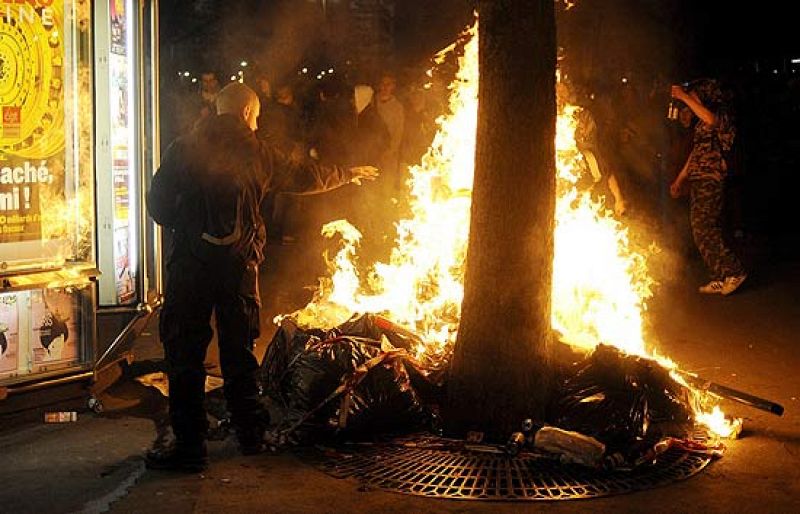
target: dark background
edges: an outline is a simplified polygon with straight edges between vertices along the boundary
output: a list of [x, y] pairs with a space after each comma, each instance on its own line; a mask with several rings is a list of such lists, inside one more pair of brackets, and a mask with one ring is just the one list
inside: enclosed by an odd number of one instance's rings
[[[800, 71], [800, 40], [789, 2], [736, 3], [719, 0], [581, 0], [568, 11], [557, 1], [559, 44], [562, 48], [562, 66], [576, 79], [615, 88], [624, 76], [630, 86], [645, 88], [660, 80], [666, 84], [706, 76], [719, 77], [735, 91], [740, 137], [747, 161], [739, 177], [745, 227], [773, 257], [786, 254], [800, 235], [795, 209], [800, 171]], [[379, 72], [389, 68], [399, 74], [401, 84], [421, 80], [432, 53], [449, 44], [471, 19], [476, 2], [467, 0], [271, 0], [174, 0], [161, 3], [162, 112], [165, 138], [170, 139], [168, 115], [172, 97], [195, 90], [198, 85], [177, 73], [189, 70], [192, 79], [205, 70], [214, 70], [224, 81], [239, 70], [239, 61], [247, 60], [246, 80], [263, 71], [275, 82], [292, 81], [313, 90], [316, 71], [335, 67], [341, 78], [370, 82]], [[298, 72], [304, 65], [310, 69], [306, 76]]]

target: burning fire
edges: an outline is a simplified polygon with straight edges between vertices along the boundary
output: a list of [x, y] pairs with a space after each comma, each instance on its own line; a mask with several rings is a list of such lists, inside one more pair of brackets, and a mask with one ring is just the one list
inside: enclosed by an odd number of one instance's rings
[[[335, 326], [346, 320], [355, 312], [384, 312], [395, 322], [412, 330], [425, 341], [417, 349], [417, 356], [437, 362], [449, 356], [456, 338], [463, 295], [464, 263], [468, 239], [477, 119], [478, 73], [478, 45], [476, 25], [464, 35], [469, 38], [459, 59], [459, 69], [450, 88], [449, 113], [437, 119], [439, 129], [421, 163], [410, 168], [410, 200], [411, 218], [398, 222], [396, 244], [388, 263], [378, 263], [363, 277], [351, 260], [356, 253], [361, 234], [346, 221], [337, 221], [323, 227], [323, 234], [329, 237], [339, 232], [342, 237], [342, 248], [331, 263], [331, 277], [321, 279], [318, 291], [310, 304], [295, 315], [300, 325]], [[437, 61], [441, 62], [454, 45], [437, 54]]]
[[[465, 33], [466, 42], [455, 79], [450, 86], [449, 113], [437, 119], [439, 130], [420, 164], [409, 168], [411, 218], [398, 222], [396, 242], [389, 263], [378, 263], [364, 276], [354, 264], [361, 235], [348, 221], [340, 220], [324, 225], [322, 232], [326, 237], [341, 236], [341, 249], [329, 262], [331, 276], [322, 278], [312, 302], [293, 315], [301, 326], [335, 327], [357, 312], [383, 313], [394, 322], [416, 332], [424, 342], [416, 347], [416, 357], [435, 365], [444, 363], [451, 355], [457, 333], [463, 295], [464, 263], [468, 240], [477, 120], [478, 84], [478, 23]], [[578, 107], [564, 104], [557, 116], [557, 194], [552, 306], [552, 327], [560, 332], [564, 342], [589, 351], [602, 342], [614, 345], [628, 353], [658, 359], [680, 383], [685, 384], [674, 363], [645, 347], [641, 318], [654, 281], [648, 275], [645, 256], [630, 248], [627, 229], [613, 217], [602, 201], [594, 201], [588, 192], [578, 190], [578, 178], [587, 171], [575, 140]], [[723, 438], [735, 432], [736, 428], [717, 407], [709, 413], [701, 406], [708, 402], [705, 394], [692, 388], [698, 421]], [[437, 62], [441, 62], [454, 45], [437, 54]]]
[[[642, 312], [645, 307], [645, 300], [651, 296], [652, 279], [648, 276], [645, 257], [629, 248], [627, 229], [611, 215], [602, 202], [593, 200], [589, 192], [579, 191], [576, 185], [581, 175], [586, 171], [582, 155], [577, 149], [575, 137], [577, 107], [565, 104], [558, 114], [556, 131], [557, 189], [554, 269], [553, 273], [552, 316], [553, 327], [561, 332], [563, 340], [569, 344], [591, 350], [600, 342], [606, 341], [631, 354], [647, 356], [642, 333]], [[591, 256], [585, 251], [591, 247]]]

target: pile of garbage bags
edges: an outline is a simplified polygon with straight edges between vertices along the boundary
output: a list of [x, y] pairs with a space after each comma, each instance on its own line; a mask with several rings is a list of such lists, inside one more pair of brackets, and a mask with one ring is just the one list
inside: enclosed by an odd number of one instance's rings
[[[445, 397], [446, 370], [426, 368], [412, 357], [413, 346], [420, 341], [416, 336], [379, 316], [368, 314], [353, 319], [332, 330], [302, 329], [289, 318], [284, 319], [269, 348], [262, 365], [262, 386], [270, 398], [282, 408], [283, 416], [275, 432], [289, 436], [292, 442], [309, 443], [332, 437], [354, 440], [426, 430], [436, 430], [438, 421], [435, 413]], [[513, 433], [505, 448], [509, 454], [530, 451], [551, 454], [565, 463], [608, 469], [630, 469], [655, 460], [659, 454], [674, 446], [699, 451], [717, 451], [709, 446], [695, 447], [688, 436], [694, 426], [690, 391], [671, 377], [668, 370], [650, 359], [628, 355], [611, 346], [599, 345], [595, 350], [561, 371], [557, 388], [544, 420], [525, 420], [519, 432]]]
[[300, 329], [291, 319], [285, 319], [274, 337], [262, 364], [262, 384], [267, 394], [283, 408], [283, 414], [278, 431], [291, 435], [294, 441], [306, 442], [325, 437], [334, 436], [354, 439], [372, 437], [376, 435], [401, 433], [428, 427], [433, 418], [431, 412], [420, 399], [415, 385], [426, 391], [439, 389], [429, 378], [428, 372], [415, 362], [407, 350], [413, 342], [409, 337], [391, 329], [391, 323], [380, 323], [381, 317], [364, 315], [329, 331]]
[[547, 414], [547, 428], [525, 439], [535, 447], [558, 454], [562, 461], [607, 469], [631, 469], [654, 462], [659, 455], [674, 447], [679, 447], [688, 451], [717, 452], [721, 447], [695, 446], [689, 436], [694, 426], [691, 394], [687, 388], [672, 378], [668, 370], [653, 360], [625, 353], [612, 346], [602, 344], [565, 371]]
[[670, 376], [669, 371], [654, 361], [642, 357], [625, 354], [614, 347], [601, 344], [583, 360], [577, 363], [563, 379], [556, 400], [550, 410], [549, 420], [552, 425], [593, 437], [615, 451], [627, 449], [643, 441], [659, 439], [666, 436], [685, 436], [693, 427], [693, 412], [690, 406], [689, 391]]

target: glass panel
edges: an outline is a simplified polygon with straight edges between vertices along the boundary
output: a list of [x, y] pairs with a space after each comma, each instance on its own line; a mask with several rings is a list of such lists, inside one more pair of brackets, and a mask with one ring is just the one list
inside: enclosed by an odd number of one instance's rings
[[87, 335], [83, 331], [83, 313], [81, 297], [81, 291], [69, 288], [30, 290], [30, 358], [33, 373], [77, 365], [86, 360], [85, 340]]
[[20, 296], [28, 293], [22, 293], [0, 294], [0, 380], [7, 377], [12, 377], [17, 374], [20, 366], [20, 339], [19, 335], [20, 323], [20, 315], [19, 311], [20, 303]]
[[98, 152], [98, 213], [100, 221], [99, 234], [99, 266], [102, 273], [99, 285], [100, 305], [133, 304], [137, 299], [136, 280], [139, 248], [138, 231], [138, 172], [136, 132], [139, 128], [137, 93], [135, 67], [139, 57], [135, 42], [136, 14], [131, 0], [106, 0], [96, 5], [98, 24], [96, 28], [97, 54], [107, 56], [107, 70], [96, 68], [98, 104], [97, 117], [98, 129], [108, 129], [108, 152], [104, 149]]
[[78, 0], [56, 1], [40, 0], [36, 2], [0, 3], [0, 107], [2, 114], [0, 129], [0, 275], [23, 270], [58, 268], [70, 263], [93, 261], [94, 207], [93, 202], [91, 28], [89, 2]]
[[91, 343], [94, 332], [94, 302], [93, 287], [87, 284], [79, 287], [72, 286], [40, 289], [0, 294], [0, 383], [21, 379], [30, 374], [56, 371], [85, 366], [93, 359]]

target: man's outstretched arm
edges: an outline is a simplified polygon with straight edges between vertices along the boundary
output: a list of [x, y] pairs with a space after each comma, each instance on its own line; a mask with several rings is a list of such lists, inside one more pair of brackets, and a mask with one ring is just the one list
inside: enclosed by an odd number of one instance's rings
[[301, 194], [307, 194], [324, 192], [351, 183], [359, 184], [364, 180], [374, 180], [378, 175], [378, 169], [371, 166], [357, 166], [348, 168], [334, 165], [322, 165], [308, 159], [300, 162], [294, 160], [279, 150], [264, 145], [263, 153], [265, 165], [272, 174], [272, 182], [271, 187], [274, 191]]

